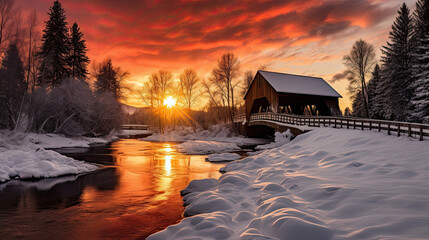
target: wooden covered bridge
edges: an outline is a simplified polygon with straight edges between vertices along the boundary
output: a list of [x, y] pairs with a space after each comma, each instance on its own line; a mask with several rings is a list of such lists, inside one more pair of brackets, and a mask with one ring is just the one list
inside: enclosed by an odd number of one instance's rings
[[242, 133], [250, 137], [263, 137], [269, 135], [273, 135], [276, 130], [282, 132], [289, 129], [295, 136], [311, 128], [323, 126], [331, 126], [337, 128], [350, 128], [354, 129], [386, 131], [390, 134], [394, 131], [398, 136], [406, 134], [411, 137], [415, 137], [421, 140], [429, 136], [429, 125], [425, 124], [420, 124], [388, 121], [342, 117], [338, 101], [342, 96], [336, 91], [325, 81], [321, 78], [297, 75], [264, 71], [259, 70], [256, 74], [245, 95], [245, 114], [241, 115], [235, 116], [234, 120]]

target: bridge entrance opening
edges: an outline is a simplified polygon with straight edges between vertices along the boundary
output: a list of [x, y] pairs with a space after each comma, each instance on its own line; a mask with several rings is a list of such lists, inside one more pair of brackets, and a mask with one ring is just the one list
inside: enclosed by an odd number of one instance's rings
[[267, 98], [265, 97], [261, 98], [259, 98], [254, 100], [251, 110], [251, 113], [255, 113], [268, 112], [270, 111], [270, 104]]

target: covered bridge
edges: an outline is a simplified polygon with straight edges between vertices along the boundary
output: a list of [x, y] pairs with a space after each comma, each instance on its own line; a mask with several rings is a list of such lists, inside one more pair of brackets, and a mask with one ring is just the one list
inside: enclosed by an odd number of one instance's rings
[[328, 83], [321, 78], [297, 75], [264, 71], [259, 70], [256, 74], [251, 84], [244, 97], [245, 101], [246, 118], [249, 122], [251, 113], [267, 112], [284, 113], [300, 115], [321, 116], [337, 116], [342, 114], [339, 108], [338, 99], [342, 97], [339, 93], [332, 88]]

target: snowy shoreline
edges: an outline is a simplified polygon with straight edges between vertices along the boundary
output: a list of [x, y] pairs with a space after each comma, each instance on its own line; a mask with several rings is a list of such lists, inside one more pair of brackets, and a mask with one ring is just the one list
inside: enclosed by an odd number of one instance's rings
[[148, 240], [161, 239], [321, 239], [423, 239], [429, 235], [429, 150], [427, 142], [421, 142], [402, 137], [398, 138], [380, 133], [326, 128], [320, 128], [296, 137], [292, 142], [270, 150], [266, 150], [241, 160], [230, 163], [220, 170], [226, 173], [218, 179], [193, 180], [182, 192], [185, 208], [184, 216], [190, 216], [158, 233], [150, 236]]
[[0, 183], [8, 181], [12, 179], [39, 179], [57, 177], [72, 174], [74, 175], [91, 172], [100, 168], [98, 166], [74, 159], [63, 155], [51, 149], [68, 148], [88, 148], [96, 144], [108, 144], [113, 138], [108, 139], [79, 137], [81, 138], [68, 138], [61, 135], [51, 134], [40, 134], [4, 131], [0, 131]]

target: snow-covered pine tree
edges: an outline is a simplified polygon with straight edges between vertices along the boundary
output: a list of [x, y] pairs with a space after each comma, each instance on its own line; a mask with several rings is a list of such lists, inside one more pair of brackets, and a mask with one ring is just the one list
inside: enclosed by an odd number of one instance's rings
[[412, 70], [414, 78], [414, 81], [412, 85], [414, 93], [411, 103], [411, 116], [409, 120], [416, 121], [423, 121], [427, 122], [429, 119], [429, 0], [419, 0], [416, 4], [416, 9], [414, 13], [414, 31], [413, 42], [415, 46], [413, 52], [414, 61], [412, 66]]
[[419, 40], [419, 45], [415, 47], [418, 49], [414, 55], [417, 59], [413, 67], [416, 71], [415, 72], [415, 80], [413, 84], [414, 94], [411, 103], [411, 111], [412, 111], [410, 120], [415, 121], [429, 123], [429, 33], [427, 33], [425, 38]]
[[87, 49], [85, 41], [83, 38], [83, 34], [80, 29], [77, 23], [74, 23], [70, 30], [71, 34], [70, 39], [70, 54], [68, 57], [68, 63], [70, 72], [70, 76], [75, 79], [85, 80], [87, 79], [88, 71], [87, 67], [90, 61], [86, 54], [87, 53]]
[[48, 13], [50, 19], [46, 22], [46, 26], [43, 31], [42, 44], [40, 51], [37, 55], [40, 57], [41, 63], [39, 68], [38, 83], [40, 85], [59, 85], [65, 77], [69, 76], [68, 72], [67, 59], [69, 55], [69, 37], [66, 19], [65, 12], [60, 2], [56, 0]]
[[372, 73], [372, 77], [368, 83], [368, 99], [370, 114], [371, 118], [375, 118], [379, 119], [382, 118], [382, 113], [381, 109], [383, 105], [383, 99], [380, 99], [384, 96], [379, 96], [380, 91], [378, 89], [382, 87], [380, 85], [381, 81], [380, 72], [380, 68], [378, 64], [376, 64]]
[[388, 119], [399, 120], [406, 120], [410, 114], [405, 110], [409, 108], [410, 101], [412, 96], [412, 92], [410, 86], [412, 81], [411, 72], [411, 51], [412, 49], [410, 40], [412, 36], [412, 20], [410, 15], [410, 11], [405, 2], [398, 11], [398, 15], [395, 20], [392, 26], [392, 30], [389, 34], [390, 42], [387, 42], [387, 45], [382, 47], [383, 58], [382, 56], [383, 66], [387, 70], [382, 72], [387, 83], [389, 87], [386, 90], [387, 104], [385, 112], [392, 113], [384, 117]]
[[19, 116], [21, 113], [22, 99], [26, 90], [26, 86], [24, 70], [23, 63], [20, 57], [18, 47], [13, 43], [9, 45], [9, 46], [4, 57], [0, 71], [0, 125], [4, 124], [5, 125], [10, 128], [15, 128], [18, 123]]

